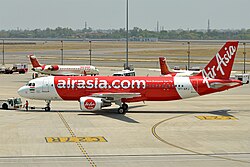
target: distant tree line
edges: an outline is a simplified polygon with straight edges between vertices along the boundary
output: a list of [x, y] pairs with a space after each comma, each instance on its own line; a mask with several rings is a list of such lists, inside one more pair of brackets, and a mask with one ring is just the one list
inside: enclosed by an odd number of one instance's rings
[[[0, 38], [59, 38], [82, 39], [89, 38], [96, 39], [121, 39], [126, 37], [126, 33], [125, 29], [113, 30], [92, 30], [91, 28], [79, 30], [74, 30], [70, 28], [65, 28], [57, 27], [59, 28], [52, 29], [48, 28], [44, 29], [24, 30], [0, 30]], [[184, 30], [180, 29], [176, 30], [163, 30], [159, 32], [151, 31], [146, 29], [144, 30], [135, 26], [133, 29], [129, 31], [129, 36], [135, 38], [147, 38], [170, 39], [174, 39], [207, 40], [226, 40], [231, 39], [246, 40], [250, 40], [250, 29], [232, 30], [212, 30], [208, 31], [196, 30]]]

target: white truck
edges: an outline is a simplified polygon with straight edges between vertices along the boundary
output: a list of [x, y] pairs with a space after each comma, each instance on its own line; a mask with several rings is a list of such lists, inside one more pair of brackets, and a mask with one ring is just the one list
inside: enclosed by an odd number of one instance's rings
[[250, 78], [250, 74], [235, 74], [235, 79], [237, 79], [241, 81], [242, 81], [243, 84], [249, 84]]
[[113, 76], [135, 76], [135, 71], [127, 70], [123, 70], [118, 72], [113, 73]]
[[21, 98], [13, 97], [14, 98], [9, 98], [6, 100], [0, 100], [0, 108], [8, 110], [6, 109], [18, 109], [22, 108], [22, 103]]

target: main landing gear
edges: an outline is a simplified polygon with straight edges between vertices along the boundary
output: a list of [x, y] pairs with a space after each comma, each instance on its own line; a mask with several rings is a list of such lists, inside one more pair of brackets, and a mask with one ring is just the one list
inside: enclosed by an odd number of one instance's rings
[[118, 113], [121, 114], [125, 114], [128, 110], [128, 105], [125, 103], [123, 103], [118, 109]]
[[50, 106], [51, 100], [45, 100], [46, 104], [45, 111], [50, 111]]

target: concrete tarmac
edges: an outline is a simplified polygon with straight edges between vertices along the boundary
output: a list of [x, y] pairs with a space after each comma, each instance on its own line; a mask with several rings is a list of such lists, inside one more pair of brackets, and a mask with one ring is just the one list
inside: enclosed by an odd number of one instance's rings
[[[51, 102], [52, 112], [46, 112], [39, 108], [26, 112], [24, 109], [20, 110], [0, 110], [0, 166], [20, 167], [35, 166], [43, 167], [94, 166], [102, 167], [119, 166], [144, 166], [148, 167], [155, 166], [189, 167], [202, 166], [206, 167], [215, 166], [225, 166], [232, 167], [239, 166], [246, 167], [250, 166], [250, 109], [249, 105], [250, 97], [250, 85], [244, 85], [244, 86], [219, 93], [179, 101], [161, 102], [142, 102], [129, 104], [129, 112], [125, 115], [116, 114], [117, 106], [112, 106], [101, 111], [95, 112], [82, 112], [79, 107], [79, 103], [62, 101], [58, 102]], [[9, 97], [18, 97], [17, 92], [18, 88], [27, 83], [31, 78], [31, 73], [21, 75], [17, 74], [7, 75], [1, 74], [0, 90], [0, 99], [5, 99]], [[137, 75], [159, 75], [158, 72], [150, 71], [146, 69], [137, 69]], [[41, 107], [45, 106], [45, 101], [29, 100], [30, 106]], [[101, 68], [102, 75], [111, 75], [118, 68]], [[97, 137], [99, 136], [105, 138], [105, 142], [86, 142], [87, 141], [97, 141], [93, 138], [89, 139], [85, 137]], [[77, 141], [71, 142], [78, 137], [83, 137], [85, 142]], [[55, 141], [49, 143], [49, 136]], [[70, 140], [63, 142], [65, 138]], [[22, 99], [23, 102], [27, 99]]]

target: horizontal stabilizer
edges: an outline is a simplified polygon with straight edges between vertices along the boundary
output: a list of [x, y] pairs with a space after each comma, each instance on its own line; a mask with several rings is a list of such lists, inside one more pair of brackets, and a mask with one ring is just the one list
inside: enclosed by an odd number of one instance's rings
[[217, 89], [222, 88], [220, 87], [227, 86], [232, 87], [237, 85], [240, 83], [236, 82], [225, 83], [217, 82], [213, 82], [211, 83], [210, 84], [210, 88]]

